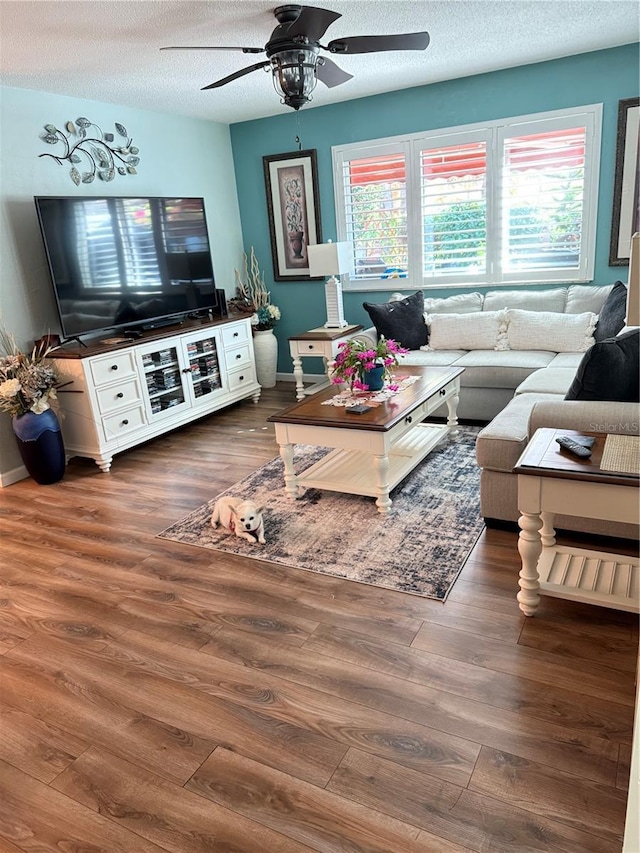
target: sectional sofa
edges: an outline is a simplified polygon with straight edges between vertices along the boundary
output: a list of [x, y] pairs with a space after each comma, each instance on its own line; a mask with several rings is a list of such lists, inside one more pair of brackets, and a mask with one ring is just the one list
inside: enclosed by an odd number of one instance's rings
[[[421, 293], [407, 297], [395, 293], [387, 304], [364, 303], [375, 325], [357, 336], [374, 343], [379, 333], [398, 339], [411, 349], [402, 359], [405, 363], [430, 366], [463, 365], [458, 413], [460, 420], [488, 422], [479, 434], [476, 446], [477, 461], [481, 469], [481, 511], [487, 522], [517, 522], [517, 479], [512, 470], [535, 429], [547, 427], [639, 434], [638, 383], [637, 332], [620, 336], [627, 359], [622, 369], [616, 361], [615, 373], [626, 372], [624, 402], [615, 400], [615, 390], [607, 401], [593, 399], [599, 395], [580, 386], [587, 353], [595, 353], [623, 328], [626, 287], [620, 283], [605, 287], [581, 285], [534, 290], [521, 289], [459, 294], [445, 299], [424, 299]], [[616, 523], [600, 522], [569, 516], [556, 517], [557, 528], [637, 539], [638, 527]], [[579, 399], [564, 399], [570, 391]]]

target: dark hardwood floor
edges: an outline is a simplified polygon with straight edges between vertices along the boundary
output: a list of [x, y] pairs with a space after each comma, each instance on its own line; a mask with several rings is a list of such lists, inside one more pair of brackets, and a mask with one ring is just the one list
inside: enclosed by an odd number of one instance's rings
[[628, 782], [638, 644], [637, 616], [544, 597], [537, 616], [525, 622], [515, 602], [519, 564], [516, 532], [491, 529], [483, 533], [446, 604], [157, 539], [156, 534], [277, 454], [272, 425], [265, 418], [294, 399], [292, 384], [265, 391], [258, 407], [249, 400], [116, 457], [109, 475], [87, 460], [72, 459], [62, 482], [42, 487], [27, 479], [0, 491], [0, 851], [87, 853], [342, 851], [365, 853], [621, 853]]

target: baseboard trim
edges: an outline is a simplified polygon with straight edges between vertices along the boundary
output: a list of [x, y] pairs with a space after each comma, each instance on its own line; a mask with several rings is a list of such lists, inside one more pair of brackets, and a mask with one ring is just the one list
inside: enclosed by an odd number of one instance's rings
[[4, 488], [11, 485], [16, 482], [29, 477], [29, 475], [26, 469], [23, 465], [21, 465], [4, 473], [0, 473], [0, 488]]

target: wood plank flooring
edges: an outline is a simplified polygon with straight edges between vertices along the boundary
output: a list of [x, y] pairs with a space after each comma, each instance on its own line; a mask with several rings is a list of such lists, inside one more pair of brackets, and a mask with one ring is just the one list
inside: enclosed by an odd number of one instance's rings
[[637, 616], [545, 597], [534, 619], [522, 618], [515, 599], [519, 563], [516, 532], [492, 529], [484, 532], [445, 603], [161, 540], [156, 534], [278, 453], [268, 416], [293, 401], [293, 386], [286, 382], [266, 391], [257, 407], [249, 400], [116, 457], [109, 475], [88, 460], [72, 459], [62, 482], [42, 487], [27, 479], [0, 492], [0, 853], [56, 851], [103, 853], [268, 853], [298, 851], [377, 853], [620, 853], [624, 828], [638, 648]]

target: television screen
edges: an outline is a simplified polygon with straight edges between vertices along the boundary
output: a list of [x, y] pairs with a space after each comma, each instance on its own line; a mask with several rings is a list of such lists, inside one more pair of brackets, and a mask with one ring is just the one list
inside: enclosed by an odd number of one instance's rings
[[169, 317], [201, 312], [218, 307], [203, 198], [57, 197], [35, 197], [35, 203], [58, 307], [63, 334], [67, 339], [107, 329], [126, 327], [150, 327]]

